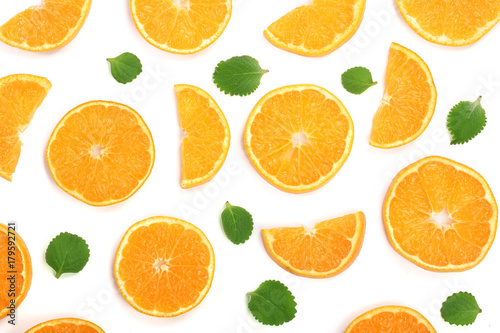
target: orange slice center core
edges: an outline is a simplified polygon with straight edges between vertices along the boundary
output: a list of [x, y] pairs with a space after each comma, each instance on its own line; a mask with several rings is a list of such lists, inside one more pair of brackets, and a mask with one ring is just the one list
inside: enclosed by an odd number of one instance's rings
[[106, 149], [104, 146], [100, 145], [95, 145], [93, 146], [92, 147], [90, 153], [93, 158], [97, 159], [101, 159], [103, 156], [106, 150]]
[[438, 226], [447, 226], [449, 227], [453, 222], [453, 221], [447, 209], [445, 208], [439, 213], [433, 213], [432, 217], [431, 215], [431, 220], [435, 222]]
[[298, 133], [293, 134], [292, 139], [293, 146], [294, 148], [299, 146], [302, 145], [310, 144], [308, 138], [306, 134], [302, 132], [298, 132]]
[[174, 5], [178, 6], [180, 9], [183, 8], [187, 10], [189, 10], [189, 0], [175, 0], [173, 1]]
[[153, 266], [157, 271], [161, 270], [162, 271], [168, 271], [169, 267], [169, 260], [157, 259], [156, 258], [155, 264], [154, 262]]

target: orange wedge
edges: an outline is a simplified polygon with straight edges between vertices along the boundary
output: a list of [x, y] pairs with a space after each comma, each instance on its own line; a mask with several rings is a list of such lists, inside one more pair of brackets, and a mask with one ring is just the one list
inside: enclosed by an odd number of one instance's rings
[[271, 258], [281, 266], [291, 272], [297, 275], [314, 278], [326, 278], [339, 274], [348, 268], [357, 257], [361, 249], [365, 232], [365, 215], [361, 212], [317, 223], [314, 228], [309, 230], [304, 227], [264, 229], [261, 232], [266, 249]]
[[357, 30], [361, 23], [363, 17], [365, 6], [365, 0], [312, 0], [312, 4], [304, 5], [294, 9], [270, 25], [264, 32], [265, 37], [275, 46], [290, 52], [305, 56], [323, 56], [335, 50], [351, 38]]
[[348, 327], [344, 333], [380, 333], [384, 332], [405, 333], [436, 333], [436, 331], [429, 321], [422, 315], [418, 312], [410, 308], [399, 306], [386, 306], [382, 307], [376, 308], [361, 315], [354, 320]]
[[251, 113], [247, 121], [244, 134], [245, 149], [250, 160], [258, 172], [271, 184], [282, 190], [294, 193], [299, 193], [315, 190], [329, 181], [340, 169], [345, 162], [350, 153], [354, 136], [354, 128], [352, 119], [342, 103], [335, 96], [325, 89], [314, 85], [305, 84], [282, 87], [272, 91], [267, 94], [260, 100]]
[[16, 15], [0, 27], [0, 40], [9, 45], [29, 51], [46, 51], [56, 49], [62, 47], [73, 39], [79, 31], [83, 25], [90, 9], [91, 0], [43, 0], [41, 5], [30, 7]]
[[462, 271], [474, 267], [484, 259], [494, 240], [497, 228], [498, 208], [492, 192], [486, 181], [475, 170], [456, 162], [442, 157], [433, 156], [422, 159], [402, 170], [394, 179], [385, 198], [383, 212], [384, 222], [388, 238], [397, 252], [410, 261], [426, 269], [436, 271]]
[[175, 85], [175, 89], [177, 97], [179, 118], [181, 128], [184, 134], [181, 147], [182, 167], [182, 175], [181, 188], [188, 188], [199, 185], [208, 181], [214, 177], [222, 166], [227, 156], [230, 144], [230, 130], [226, 119], [222, 111], [213, 98], [205, 91], [197, 87], [189, 85]]
[[232, 5], [232, 0], [130, 0], [130, 6], [133, 20], [140, 34], [145, 38], [147, 42], [158, 48], [169, 52], [181, 54], [191, 54], [203, 50], [217, 40], [225, 29], [231, 17]]
[[437, 94], [431, 73], [425, 62], [414, 52], [396, 43], [392, 43], [390, 50], [386, 73], [386, 85], [384, 96], [378, 109], [374, 116], [370, 145], [380, 148], [395, 148], [406, 144], [414, 140], [424, 132], [431, 120], [436, 106]]
[[67, 113], [58, 124], [51, 135], [47, 148], [46, 157], [49, 170], [53, 178], [60, 188], [72, 196], [90, 205], [97, 206], [106, 206], [121, 202], [132, 196], [144, 183], [150, 174], [154, 163], [155, 155], [153, 139], [147, 126], [139, 114], [129, 107], [115, 102], [99, 101], [91, 101], [78, 106]]
[[199, 305], [209, 291], [213, 279], [215, 263], [213, 250], [209, 241], [201, 230], [189, 223], [178, 219], [167, 217], [154, 217], [139, 222], [130, 227], [119, 244], [115, 259], [114, 270], [115, 278], [120, 291], [127, 302], [138, 311], [145, 314], [158, 317], [172, 317], [180, 315]]
[[25, 74], [18, 74], [4, 77], [0, 79], [0, 176], [11, 182], [20, 156], [22, 144], [20, 140], [20, 135], [28, 126], [33, 117], [36, 110], [41, 104], [51, 88], [51, 84], [46, 78]]
[[61, 319], [56, 319], [41, 323], [32, 328], [24, 333], [105, 333], [100, 327], [91, 322], [85, 320], [73, 318], [63, 318]]
[[[18, 309], [21, 304], [26, 297], [31, 285], [32, 277], [32, 267], [31, 258], [27, 247], [22, 238], [13, 229], [9, 229], [6, 225], [0, 224], [0, 319], [5, 317]], [[14, 288], [11, 287], [14, 283]], [[14, 289], [14, 294], [11, 293]]]
[[404, 19], [415, 32], [428, 41], [439, 44], [451, 46], [461, 46], [471, 44], [480, 39], [496, 25], [500, 19], [500, 1], [470, 0], [453, 1], [435, 0], [420, 1], [406, 0], [396, 0], [400, 12]]

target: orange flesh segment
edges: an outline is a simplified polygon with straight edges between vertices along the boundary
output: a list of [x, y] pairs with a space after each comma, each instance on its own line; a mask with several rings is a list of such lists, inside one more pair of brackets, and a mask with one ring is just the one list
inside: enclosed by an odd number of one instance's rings
[[228, 23], [231, 13], [231, 1], [217, 0], [178, 0], [174, 1], [168, 0], [133, 0], [131, 3], [133, 17], [137, 27], [144, 38], [154, 45], [164, 50], [176, 53], [192, 53], [197, 52], [206, 47], [218, 38]]
[[0, 39], [10, 45], [19, 47], [33, 51], [44, 51], [53, 49], [62, 46], [71, 40], [82, 26], [90, 7], [91, 0], [44, 0], [40, 6], [33, 6], [14, 16], [10, 20], [0, 27]]
[[183, 313], [196, 306], [204, 297], [208, 291], [213, 277], [214, 260], [212, 248], [204, 235], [200, 235], [200, 231], [186, 226], [186, 222], [178, 222], [172, 221], [154, 222], [140, 226], [131, 233], [125, 243], [120, 245], [115, 271], [120, 288], [130, 300], [135, 308], [144, 313], [160, 316], [171, 316]]
[[184, 135], [181, 146], [182, 168], [182, 187], [185, 188], [197, 185], [207, 181], [213, 177], [221, 167], [227, 155], [230, 142], [230, 137], [229, 126], [222, 112], [214, 100], [205, 92], [197, 87], [185, 85], [177, 85], [176, 88], [180, 126], [183, 131]]
[[350, 0], [346, 1], [340, 0], [314, 0], [311, 4], [298, 7], [292, 10], [273, 23], [265, 30], [264, 34], [272, 44], [288, 51], [308, 56], [322, 56], [331, 52], [338, 48], [352, 36], [360, 25], [364, 10], [365, 0]]
[[108, 102], [89, 102], [72, 110], [63, 119], [54, 132], [49, 143], [48, 157], [50, 170], [58, 183], [64, 190], [88, 203], [99, 205], [116, 202], [128, 197], [140, 187], [150, 173], [154, 158], [154, 150], [152, 138], [144, 122], [132, 109], [116, 103]]
[[0, 176], [11, 181], [20, 157], [22, 143], [19, 138], [21, 133], [27, 128], [37, 109], [42, 103], [51, 87], [50, 83], [47, 79], [30, 75], [20, 74], [5, 77], [0, 80]]
[[[395, 189], [390, 192], [386, 206], [387, 216], [386, 223], [395, 242], [406, 254], [429, 266], [428, 268], [457, 270], [479, 262], [486, 254], [496, 233], [497, 213], [496, 202], [486, 182], [476, 173], [470, 169], [459, 165], [455, 162], [441, 158], [431, 158], [425, 159], [415, 168], [408, 172], [402, 171], [403, 176], [398, 177]], [[449, 223], [440, 224], [434, 221], [433, 217], [444, 210], [449, 213]]]
[[415, 31], [424, 38], [435, 43], [452, 46], [460, 46], [470, 44], [476, 41], [486, 34], [500, 19], [500, 1], [494, 0], [465, 0], [454, 2], [442, 0], [422, 1], [398, 0], [397, 4], [404, 18]]
[[360, 250], [364, 236], [365, 220], [364, 214], [360, 212], [318, 223], [313, 230], [308, 230], [304, 227], [265, 229], [261, 231], [267, 249], [272, 258], [280, 265], [294, 273], [310, 277], [327, 277], [335, 275], [343, 271], [353, 262]]
[[383, 99], [374, 117], [370, 145], [381, 148], [394, 148], [405, 144], [417, 138], [425, 129], [428, 125], [434, 112], [436, 101], [436, 91], [431, 73], [423, 60], [411, 51], [399, 45], [393, 43], [390, 50], [386, 73], [386, 85]]
[[265, 102], [254, 109], [255, 117], [247, 124], [246, 137], [247, 150], [251, 151], [251, 159], [272, 183], [276, 183], [281, 186], [285, 185], [285, 190], [295, 191], [310, 190], [318, 187], [332, 177], [340, 168], [349, 154], [353, 138], [353, 127], [351, 118], [341, 103], [334, 96], [314, 87], [302, 89], [292, 87], [283, 87], [283, 93], [279, 92], [269, 97], [264, 97]]

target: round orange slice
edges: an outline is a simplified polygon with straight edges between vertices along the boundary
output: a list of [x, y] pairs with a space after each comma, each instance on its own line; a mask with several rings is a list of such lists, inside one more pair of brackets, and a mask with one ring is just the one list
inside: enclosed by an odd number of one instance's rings
[[352, 120], [344, 105], [335, 96], [325, 89], [314, 85], [304, 84], [281, 87], [268, 93], [260, 100], [251, 113], [246, 124], [244, 135], [244, 142], [247, 155], [258, 172], [271, 184], [282, 190], [294, 193], [300, 193], [314, 190], [320, 187], [330, 180], [340, 169], [345, 162], [350, 153], [354, 136], [354, 128]]
[[0, 79], [0, 177], [12, 182], [13, 177], [21, 152], [22, 143], [20, 139], [20, 135], [28, 126], [36, 111], [43, 101], [51, 88], [51, 84], [46, 78], [27, 74], [17, 74], [4, 77]]
[[443, 45], [454, 46], [462, 46], [471, 44], [479, 40], [497, 24], [500, 19], [500, 1], [496, 0], [465, 0], [457, 1], [435, 0], [422, 1], [402, 0], [397, 0], [397, 5], [401, 14], [410, 27], [418, 34], [425, 39], [431, 42]]
[[391, 44], [385, 78], [386, 84], [384, 96], [378, 109], [374, 116], [370, 145], [380, 148], [395, 148], [406, 144], [414, 140], [424, 132], [431, 120], [436, 106], [437, 94], [432, 75], [426, 63], [414, 52], [396, 43]]
[[338, 48], [351, 38], [360, 26], [363, 17], [366, 0], [313, 0], [311, 4], [298, 7], [294, 9], [270, 25], [264, 32], [265, 37], [275, 46], [287, 51], [306, 56], [323, 56], [330, 53]]
[[304, 227], [263, 229], [261, 233], [267, 252], [276, 263], [292, 273], [302, 276], [314, 278], [326, 278], [339, 274], [348, 268], [356, 259], [361, 249], [365, 232], [365, 215], [361, 212], [317, 223], [311, 231]]
[[486, 181], [475, 170], [456, 162], [442, 157], [433, 156], [422, 159], [402, 170], [394, 179], [388, 191], [384, 202], [383, 215], [387, 235], [395, 250], [408, 260], [426, 269], [436, 271], [462, 271], [474, 267], [484, 259], [494, 240], [497, 228], [498, 208], [492, 192]]
[[74, 318], [63, 318], [61, 319], [56, 319], [41, 323], [37, 325], [25, 332], [26, 333], [106, 333], [100, 327], [93, 323], [85, 320]]
[[422, 315], [418, 312], [410, 308], [399, 306], [384, 306], [369, 311], [356, 318], [348, 327], [344, 333], [371, 333], [392, 332], [411, 333], [409, 332], [422, 333], [436, 333], [436, 331], [429, 321]]
[[197, 87], [189, 85], [175, 85], [175, 89], [177, 97], [179, 118], [181, 128], [184, 134], [181, 146], [182, 167], [181, 184], [181, 188], [190, 188], [205, 183], [214, 177], [222, 166], [227, 156], [230, 145], [230, 130], [226, 119], [222, 111], [213, 98], [205, 91]]
[[191, 54], [201, 51], [216, 41], [224, 31], [231, 17], [232, 5], [232, 0], [130, 0], [130, 6], [133, 20], [140, 34], [145, 38], [147, 42], [158, 48], [169, 52], [181, 54]]
[[57, 125], [50, 138], [47, 149], [46, 156], [49, 170], [53, 178], [60, 188], [72, 196], [90, 205], [97, 206], [104, 206], [119, 203], [131, 197], [144, 183], [150, 174], [154, 163], [155, 155], [153, 139], [147, 126], [139, 114], [129, 107], [115, 102], [99, 101], [91, 101], [78, 106], [67, 113]]
[[0, 41], [15, 47], [30, 51], [46, 51], [56, 49], [62, 47], [73, 39], [79, 31], [83, 25], [90, 9], [91, 0], [43, 0], [41, 5], [30, 7], [14, 16], [7, 22], [0, 27]]
[[31, 285], [32, 277], [32, 267], [31, 258], [27, 247], [23, 240], [15, 230], [9, 229], [7, 225], [0, 224], [0, 319], [12, 314], [15, 316], [15, 312], [26, 297]]
[[214, 254], [211, 244], [202, 231], [190, 223], [170, 217], [154, 217], [139, 222], [130, 227], [119, 244], [115, 259], [114, 270], [115, 277], [119, 290], [127, 302], [138, 311], [145, 314], [158, 317], [174, 317], [189, 311], [199, 305], [210, 289], [214, 274], [215, 261]]

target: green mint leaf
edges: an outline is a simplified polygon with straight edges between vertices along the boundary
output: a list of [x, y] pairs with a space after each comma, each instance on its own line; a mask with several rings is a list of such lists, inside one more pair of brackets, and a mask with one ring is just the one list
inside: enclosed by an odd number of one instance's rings
[[478, 314], [482, 312], [482, 311], [479, 307], [475, 298], [472, 294], [465, 292], [459, 292], [449, 296], [442, 306], [441, 311], [442, 318], [447, 322], [453, 325], [458, 325], [462, 326], [467, 325], [471, 325], [475, 321]]
[[85, 240], [78, 236], [64, 231], [54, 238], [50, 243], [45, 254], [45, 260], [50, 267], [54, 269], [56, 278], [58, 278], [65, 273], [78, 273], [84, 268], [88, 261], [90, 256], [89, 248]]
[[260, 66], [257, 60], [249, 56], [236, 56], [224, 61], [218, 63], [213, 74], [213, 80], [219, 89], [226, 94], [232, 95], [245, 96], [254, 92], [259, 86], [263, 75], [269, 72], [268, 70], [263, 70]]
[[453, 145], [466, 143], [478, 135], [484, 128], [487, 121], [485, 111], [481, 105], [481, 96], [474, 102], [463, 101], [454, 106], [448, 115], [447, 122], [447, 126], [452, 138], [451, 144]]
[[250, 237], [252, 233], [254, 225], [252, 215], [242, 207], [234, 206], [227, 202], [224, 210], [221, 215], [221, 218], [223, 229], [227, 237], [232, 243], [237, 244], [242, 244], [246, 242]]
[[343, 87], [349, 92], [353, 94], [361, 94], [371, 87], [378, 83], [373, 81], [371, 73], [367, 68], [361, 67], [355, 67], [350, 69], [349, 69], [342, 74], [341, 79]]
[[264, 282], [254, 291], [247, 294], [250, 298], [248, 305], [248, 307], [254, 317], [260, 322], [265, 325], [278, 326], [290, 321], [295, 317], [296, 312], [296, 303], [293, 295], [285, 285], [278, 281], [269, 280]]
[[142, 71], [142, 65], [140, 59], [132, 53], [126, 52], [114, 58], [107, 58], [107, 60], [111, 66], [111, 73], [114, 78], [120, 83], [125, 84], [130, 82], [134, 80]]

